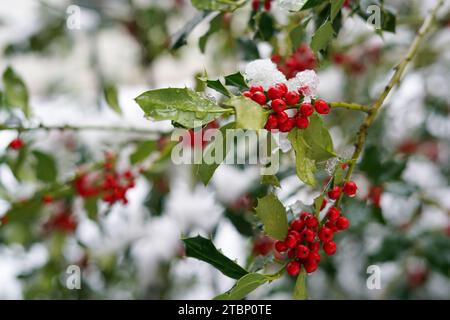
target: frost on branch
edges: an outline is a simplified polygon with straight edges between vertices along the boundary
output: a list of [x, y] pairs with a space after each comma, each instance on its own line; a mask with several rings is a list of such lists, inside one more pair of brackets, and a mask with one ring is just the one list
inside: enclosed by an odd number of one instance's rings
[[290, 79], [287, 83], [289, 90], [294, 90], [301, 89], [302, 94], [305, 96], [305, 101], [309, 101], [317, 96], [317, 91], [319, 84], [319, 78], [314, 70], [306, 70], [298, 73], [294, 78]]
[[259, 59], [249, 63], [246, 67], [245, 72], [245, 76], [250, 85], [261, 85], [267, 91], [269, 87], [278, 83], [286, 83], [286, 78], [283, 73], [278, 70], [276, 65], [269, 59]]
[[277, 2], [280, 7], [281, 8], [288, 11], [299, 11], [303, 6], [306, 2], [306, 0], [277, 0]]

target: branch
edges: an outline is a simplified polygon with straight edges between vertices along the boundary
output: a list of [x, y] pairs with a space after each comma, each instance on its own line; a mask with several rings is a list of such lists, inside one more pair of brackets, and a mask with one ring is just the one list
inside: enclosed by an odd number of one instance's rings
[[[430, 31], [438, 10], [443, 4], [444, 0], [439, 0], [436, 5], [423, 23], [410, 47], [409, 48], [407, 53], [400, 63], [395, 69], [395, 72], [379, 97], [373, 104], [369, 111], [367, 116], [359, 129], [355, 145], [355, 149], [350, 162], [351, 162], [347, 173], [345, 177], [345, 181], [349, 181], [351, 177], [357, 161], [361, 155], [366, 138], [368, 130], [376, 119], [378, 112], [392, 89], [399, 84], [408, 64], [410, 63], [416, 54], [422, 42], [425, 35]], [[342, 194], [335, 204], [338, 206], [342, 198]]]
[[354, 103], [336, 102], [332, 102], [328, 105], [332, 108], [342, 108], [350, 110], [362, 111], [363, 112], [370, 113], [371, 109], [369, 106], [362, 105]]

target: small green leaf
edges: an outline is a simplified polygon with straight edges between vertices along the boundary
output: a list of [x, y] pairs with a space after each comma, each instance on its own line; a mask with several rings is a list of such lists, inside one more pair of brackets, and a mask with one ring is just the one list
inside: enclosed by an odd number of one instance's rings
[[266, 12], [262, 12], [255, 17], [256, 22], [258, 27], [257, 30], [255, 37], [256, 37], [264, 41], [270, 41], [274, 36], [276, 31], [275, 22], [274, 18], [270, 14]]
[[315, 173], [317, 169], [316, 170], [315, 160], [308, 158], [307, 154], [310, 148], [304, 139], [302, 130], [295, 128], [289, 133], [288, 138], [291, 143], [295, 153], [296, 157], [296, 173], [300, 180], [309, 185], [314, 186], [316, 185]]
[[164, 120], [171, 120], [187, 128], [192, 128], [206, 124], [221, 116], [226, 111], [214, 102], [200, 94], [192, 90], [185, 88], [168, 88], [164, 89], [159, 89], [148, 91], [142, 94], [135, 99], [138, 104], [148, 117], [152, 118], [157, 121]]
[[312, 37], [310, 48], [315, 52], [318, 52], [327, 48], [333, 36], [333, 27], [331, 22], [330, 21], [326, 21], [325, 23], [318, 28]]
[[224, 95], [229, 98], [233, 95], [229, 92], [229, 91], [223, 84], [220, 80], [221, 79], [214, 80], [210, 80], [204, 77], [198, 77], [199, 80], [205, 82], [207, 86], [208, 87]]
[[135, 150], [130, 156], [130, 161], [133, 165], [141, 162], [144, 160], [155, 150], [156, 146], [156, 141], [152, 140], [147, 140], [141, 142], [137, 145]]
[[236, 113], [236, 128], [246, 129], [253, 130], [258, 130], [264, 127], [268, 117], [269, 111], [264, 109], [257, 103], [248, 98], [241, 96], [237, 97], [233, 97], [223, 103], [226, 105], [234, 108]]
[[333, 178], [333, 184], [334, 186], [342, 184], [344, 180], [344, 171], [340, 163], [338, 163], [335, 168]]
[[208, 164], [203, 161], [201, 164], [194, 165], [194, 172], [206, 186], [212, 177], [215, 171], [220, 165], [222, 161], [226, 158], [227, 153], [229, 149], [228, 144], [230, 143], [227, 138], [226, 130], [231, 129], [235, 127], [235, 123], [233, 122], [228, 124], [221, 127], [220, 132], [223, 138], [223, 139], [219, 140], [215, 140], [208, 144], [203, 153], [204, 154], [212, 154], [212, 150], [217, 150], [218, 148], [222, 148], [222, 158], [220, 162], [216, 160], [213, 164]]
[[264, 230], [266, 234], [274, 238], [279, 240], [283, 240], [287, 234], [288, 228], [288, 224], [286, 211], [283, 205], [272, 192], [264, 197], [258, 199], [258, 203], [255, 209], [257, 215], [264, 225]]
[[118, 91], [116, 86], [112, 84], [106, 84], [104, 87], [103, 91], [105, 100], [110, 108], [114, 111], [119, 114], [123, 114], [119, 103], [118, 95]]
[[322, 193], [321, 195], [314, 199], [314, 205], [315, 215], [318, 219], [320, 214], [322, 204], [324, 199], [324, 195]]
[[223, 25], [223, 14], [219, 14], [213, 18], [210, 22], [208, 31], [202, 36], [200, 37], [199, 42], [199, 46], [201, 53], [205, 53], [206, 46], [209, 38], [210, 38], [210, 36], [219, 31], [220, 31]]
[[261, 183], [264, 184], [271, 185], [280, 188], [280, 183], [278, 179], [275, 175], [262, 175], [261, 178]]
[[245, 79], [241, 72], [237, 72], [237, 73], [232, 74], [224, 77], [225, 81], [225, 84], [228, 86], [233, 86], [238, 88], [242, 90], [248, 89], [248, 84], [247, 84]]
[[29, 97], [27, 88], [24, 82], [20, 76], [10, 67], [8, 67], [3, 74], [4, 92], [4, 99], [7, 106], [13, 107], [17, 107], [21, 109], [26, 117], [28, 118], [30, 114], [29, 101]]
[[296, 300], [304, 300], [308, 299], [308, 297], [306, 285], [306, 280], [307, 274], [303, 267], [300, 273], [297, 278], [293, 294], [293, 298]]
[[304, 23], [299, 24], [290, 30], [289, 35], [293, 50], [297, 49], [304, 40], [304, 33], [306, 24], [309, 22], [309, 19]]
[[[201, 12], [185, 24], [183, 28], [174, 34], [171, 38], [171, 44], [170, 48], [173, 50], [176, 50], [183, 46], [187, 44], [187, 39], [190, 34], [195, 28], [198, 24], [199, 24], [211, 14], [210, 10], [209, 11]], [[154, 19], [153, 20], [149, 20], [149, 21], [153, 21]], [[159, 16], [161, 15], [160, 13]]]
[[188, 238], [182, 239], [186, 247], [186, 256], [194, 258], [201, 260], [210, 264], [227, 276], [234, 279], [238, 279], [249, 273], [241, 267], [236, 263], [224, 255], [219, 251], [216, 248], [210, 240], [199, 236], [193, 238]]
[[314, 8], [315, 7], [322, 4], [323, 3], [328, 0], [306, 0], [304, 4], [301, 9], [301, 11]]
[[325, 126], [320, 116], [315, 114], [310, 117], [310, 124], [308, 128], [303, 131], [303, 136], [306, 143], [309, 147], [308, 157], [318, 162], [324, 161], [336, 155], [333, 148], [333, 144], [331, 136], [328, 130]]
[[84, 207], [86, 211], [88, 216], [91, 220], [95, 220], [97, 219], [98, 211], [98, 202], [97, 204], [98, 198], [96, 197], [87, 197], [85, 198], [84, 199]]
[[36, 160], [35, 169], [36, 167], [36, 177], [41, 181], [50, 183], [55, 181], [57, 177], [57, 166], [55, 161], [53, 157], [47, 154], [36, 150], [32, 152]]
[[239, 279], [233, 288], [227, 292], [217, 296], [212, 300], [240, 300], [246, 297], [250, 293], [256, 289], [270, 280], [270, 278], [262, 274], [254, 273], [248, 273], [248, 274]]
[[333, 21], [341, 9], [345, 2], [345, 0], [330, 0], [331, 4], [331, 10], [330, 17], [332, 21]]
[[237, 0], [231, 0], [227, 1], [219, 0], [191, 0], [193, 6], [200, 10], [207, 11], [205, 10], [216, 11], [232, 11], [239, 7], [239, 1]]

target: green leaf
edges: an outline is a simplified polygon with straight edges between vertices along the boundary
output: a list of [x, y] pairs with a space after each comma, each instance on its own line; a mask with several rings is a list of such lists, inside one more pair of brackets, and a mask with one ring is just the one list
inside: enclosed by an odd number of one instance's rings
[[295, 153], [296, 157], [296, 173], [300, 180], [309, 185], [314, 186], [316, 185], [315, 173], [317, 169], [316, 168], [315, 161], [307, 156], [308, 151], [310, 150], [310, 146], [306, 143], [301, 130], [295, 128], [289, 133], [288, 138], [291, 143]]
[[199, 42], [199, 47], [201, 52], [205, 54], [206, 45], [210, 36], [219, 31], [220, 31], [223, 25], [223, 14], [219, 14], [213, 18], [210, 22], [209, 28], [207, 32], [202, 36], [200, 37]]
[[229, 91], [223, 84], [220, 80], [221, 79], [214, 80], [210, 80], [205, 77], [207, 76], [203, 77], [198, 77], [199, 80], [204, 82], [207, 86], [208, 87], [230, 98], [232, 95]]
[[227, 292], [217, 296], [212, 300], [240, 300], [244, 298], [251, 292], [258, 288], [260, 286], [271, 280], [272, 279], [262, 274], [254, 273], [249, 273], [240, 279], [239, 279], [233, 288]]
[[257, 206], [255, 209], [257, 215], [264, 225], [264, 229], [266, 234], [276, 239], [280, 240], [284, 239], [288, 231], [288, 224], [286, 211], [283, 205], [273, 193], [270, 193], [263, 198], [259, 198]]
[[330, 17], [332, 21], [333, 21], [341, 9], [342, 7], [345, 2], [345, 0], [330, 0], [331, 4], [331, 10]]
[[188, 238], [182, 239], [186, 247], [186, 256], [194, 258], [201, 260], [210, 264], [227, 276], [236, 279], [238, 279], [249, 273], [241, 267], [236, 263], [224, 255], [219, 251], [216, 248], [210, 240], [199, 236], [193, 238]]
[[312, 37], [311, 44], [310, 46], [313, 51], [318, 52], [327, 48], [333, 36], [333, 27], [331, 22], [330, 21], [326, 21], [326, 22], [318, 28]]
[[321, 195], [314, 199], [314, 205], [315, 215], [318, 219], [320, 214], [322, 204], [324, 199], [324, 195], [322, 193]]
[[290, 30], [289, 35], [293, 50], [297, 49], [304, 40], [304, 35], [305, 27], [311, 19], [306, 19], [308, 20], [303, 23], [299, 24]]
[[212, 150], [218, 150], [218, 148], [222, 148], [222, 159], [211, 164], [208, 164], [203, 161], [201, 164], [194, 165], [194, 172], [205, 185], [207, 185], [212, 177], [216, 169], [220, 166], [221, 162], [225, 159], [228, 151], [229, 150], [228, 145], [230, 143], [227, 139], [226, 130], [234, 128], [235, 124], [234, 122], [228, 124], [221, 127], [220, 132], [223, 138], [219, 140], [215, 139], [215, 140], [208, 144], [203, 153], [204, 154], [212, 154]]
[[274, 18], [270, 14], [266, 12], [263, 12], [260, 14], [255, 18], [258, 28], [255, 36], [260, 39], [264, 41], [270, 41], [274, 36], [276, 31]]
[[344, 171], [340, 163], [338, 163], [335, 168], [333, 178], [333, 184], [334, 186], [343, 184], [344, 178]]
[[119, 114], [123, 114], [119, 103], [118, 95], [118, 91], [116, 86], [112, 84], [106, 84], [104, 87], [103, 92], [105, 100], [110, 108], [114, 111]]
[[142, 162], [144, 160], [155, 150], [156, 146], [156, 141], [152, 140], [147, 140], [139, 143], [136, 147], [135, 151], [131, 154], [129, 158], [132, 165]]
[[303, 267], [300, 273], [297, 278], [293, 294], [293, 298], [296, 300], [304, 300], [308, 299], [308, 297], [306, 285], [306, 280], [307, 274]]
[[257, 46], [255, 42], [250, 39], [244, 38], [243, 39], [242, 37], [237, 39], [237, 43], [238, 51], [242, 57], [242, 60], [249, 61], [255, 60], [260, 58], [260, 54]]
[[271, 185], [280, 188], [280, 183], [278, 179], [275, 175], [262, 175], [261, 178], [261, 183], [264, 184]]
[[333, 144], [331, 136], [328, 130], [325, 126], [323, 121], [321, 117], [315, 114], [310, 117], [310, 124], [307, 129], [304, 130], [303, 135], [306, 144], [310, 147], [307, 156], [312, 159], [318, 162], [324, 161], [336, 155], [333, 148]]
[[11, 107], [17, 107], [21, 109], [26, 117], [28, 118], [30, 114], [29, 101], [29, 97], [27, 88], [24, 82], [20, 76], [10, 67], [8, 67], [3, 74], [4, 92], [4, 99], [7, 105]]
[[236, 9], [240, 4], [238, 0], [231, 0], [227, 1], [219, 0], [191, 0], [193, 6], [199, 10], [224, 11], [232, 11]]
[[171, 120], [187, 128], [194, 128], [209, 123], [227, 111], [225, 110], [209, 99], [194, 91], [186, 88], [166, 88], [147, 91], [139, 96], [135, 99], [138, 104], [148, 117], [158, 121], [163, 120]]
[[225, 81], [225, 84], [228, 86], [233, 86], [238, 88], [242, 90], [248, 89], [248, 84], [247, 84], [245, 79], [241, 72], [237, 72], [237, 73], [232, 74], [224, 77]]
[[55, 181], [57, 177], [57, 166], [55, 161], [53, 157], [47, 154], [36, 150], [32, 152], [36, 160], [35, 169], [36, 167], [36, 177], [41, 181], [50, 183]]
[[237, 97], [233, 97], [223, 103], [226, 105], [234, 108], [236, 113], [236, 128], [246, 129], [253, 130], [258, 130], [264, 127], [268, 117], [269, 111], [262, 108], [262, 106], [248, 98], [241, 96]]
[[[207, 11], [198, 14], [193, 18], [189, 21], [188, 21], [184, 27], [173, 35], [171, 39], [171, 48], [172, 50], [176, 50], [188, 43], [187, 42], [187, 39], [190, 34], [195, 28], [198, 24], [199, 24], [211, 14], [211, 12]], [[150, 19], [148, 20], [153, 22], [154, 19]], [[159, 16], [161, 15], [160, 13]]]
[[307, 0], [303, 6], [302, 5], [301, 11], [314, 8], [315, 7], [322, 4], [323, 3], [328, 0]]
[[88, 198], [84, 198], [84, 207], [86, 211], [89, 218], [93, 220], [95, 220], [97, 219], [98, 211], [98, 202], [97, 204], [98, 198], [96, 197], [86, 197]]

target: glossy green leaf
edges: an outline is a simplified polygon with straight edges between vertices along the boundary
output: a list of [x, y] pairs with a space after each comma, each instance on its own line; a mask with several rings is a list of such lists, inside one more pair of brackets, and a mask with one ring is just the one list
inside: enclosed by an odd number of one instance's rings
[[241, 1], [237, 0], [221, 1], [223, 0], [191, 0], [193, 6], [200, 10], [222, 11], [232, 11], [236, 9], [240, 4]]
[[225, 84], [228, 86], [233, 86], [238, 88], [242, 90], [247, 89], [248, 89], [248, 85], [244, 77], [241, 72], [236, 72], [238, 73], [231, 74], [224, 77], [225, 81]]
[[311, 9], [322, 4], [323, 3], [324, 3], [328, 0], [306, 0], [304, 4], [301, 9], [301, 11], [304, 10]]
[[236, 128], [246, 129], [253, 130], [258, 130], [264, 128], [266, 122], [270, 111], [264, 109], [257, 103], [248, 98], [241, 96], [237, 97], [233, 97], [223, 103], [226, 105], [235, 108], [236, 118]]
[[262, 175], [261, 178], [261, 183], [264, 184], [265, 184], [280, 188], [280, 183], [278, 179], [275, 175]]
[[309, 147], [309, 150], [307, 154], [308, 157], [318, 162], [324, 161], [336, 155], [333, 148], [333, 144], [331, 136], [328, 130], [325, 126], [323, 121], [321, 117], [315, 114], [310, 117], [310, 124], [307, 129], [303, 130], [303, 136], [306, 143]]
[[229, 91], [221, 81], [220, 79], [212, 80], [206, 78], [206, 76], [204, 77], [198, 77], [199, 80], [204, 82], [207, 86], [208, 87], [224, 95], [229, 98], [233, 95], [229, 92]]
[[223, 25], [223, 14], [219, 14], [213, 18], [210, 22], [208, 31], [202, 36], [200, 37], [199, 42], [199, 46], [201, 53], [205, 53], [207, 43], [210, 37], [210, 36], [219, 31], [220, 31]]
[[141, 162], [147, 158], [154, 150], [155, 152], [156, 145], [156, 141], [152, 140], [145, 140], [147, 141], [143, 141], [138, 144], [137, 144], [136, 148], [129, 158], [132, 164], [136, 164]]
[[309, 185], [314, 186], [316, 185], [315, 173], [317, 169], [316, 168], [315, 161], [307, 156], [308, 151], [310, 150], [310, 146], [305, 142], [303, 135], [303, 131], [296, 128], [289, 133], [288, 138], [290, 141], [294, 150], [296, 158], [296, 173], [300, 180]]
[[327, 48], [333, 36], [333, 27], [331, 21], [327, 21], [319, 27], [316, 31], [312, 37], [311, 43], [310, 46], [313, 51], [318, 52]]
[[288, 224], [286, 210], [282, 203], [279, 200], [273, 193], [270, 193], [263, 198], [259, 198], [257, 206], [255, 209], [257, 215], [262, 222], [264, 226], [264, 230], [266, 234], [274, 238], [279, 240], [283, 240], [287, 234], [288, 228]]
[[55, 161], [53, 157], [46, 153], [36, 150], [32, 152], [36, 160], [35, 168], [36, 172], [36, 177], [41, 181], [50, 183], [55, 181], [57, 177], [57, 166]]
[[98, 202], [97, 204], [98, 198], [96, 197], [86, 197], [88, 198], [84, 198], [84, 207], [89, 218], [93, 220], [95, 220], [97, 219], [98, 211]]
[[214, 102], [200, 94], [192, 90], [185, 88], [167, 88], [165, 89], [159, 89], [148, 91], [142, 94], [135, 99], [147, 116], [155, 120], [171, 120], [187, 128], [194, 128], [208, 123], [222, 115], [226, 111]]
[[331, 20], [334, 20], [337, 15], [341, 9], [345, 2], [345, 0], [330, 0], [331, 6], [331, 11], [330, 16]]
[[256, 273], [249, 273], [240, 279], [239, 279], [233, 288], [227, 292], [222, 294], [215, 297], [214, 300], [240, 300], [246, 297], [250, 293], [256, 289], [270, 280], [270, 278], [265, 275]]
[[186, 256], [194, 258], [201, 260], [210, 264], [220, 271], [225, 275], [231, 278], [238, 279], [249, 273], [241, 267], [236, 263], [227, 257], [217, 250], [213, 243], [208, 239], [198, 236], [196, 237], [182, 239], [185, 245], [186, 249]]
[[293, 294], [293, 298], [296, 300], [304, 300], [308, 299], [307, 289], [306, 284], [306, 280], [307, 274], [303, 267], [300, 273], [297, 278]]
[[116, 86], [112, 84], [106, 84], [104, 87], [103, 92], [105, 100], [109, 107], [114, 111], [119, 114], [123, 114], [119, 103], [118, 95], [118, 91]]
[[20, 76], [10, 67], [8, 67], [3, 74], [4, 94], [4, 100], [7, 106], [12, 107], [16, 107], [21, 109], [26, 117], [29, 117], [30, 113], [29, 102], [29, 97], [27, 88], [24, 82]]

